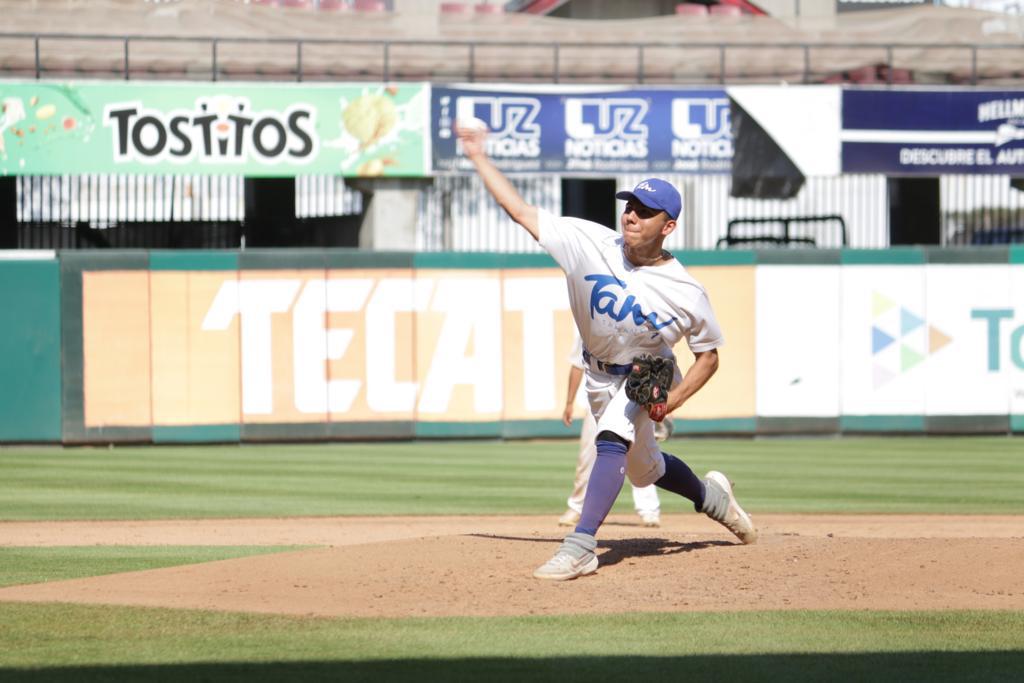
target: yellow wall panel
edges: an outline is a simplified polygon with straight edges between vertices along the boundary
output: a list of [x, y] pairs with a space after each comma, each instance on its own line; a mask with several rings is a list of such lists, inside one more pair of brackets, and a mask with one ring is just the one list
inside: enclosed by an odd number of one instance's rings
[[192, 272], [172, 271], [156, 271], [151, 274], [152, 324], [153, 411], [154, 424], [162, 426], [222, 424], [238, 423], [240, 419], [240, 386], [239, 325], [237, 318], [222, 330], [203, 330], [203, 322], [210, 305], [225, 282], [237, 280], [235, 271]]
[[[719, 350], [720, 368], [703, 389], [674, 414], [680, 418], [707, 419], [751, 417], [755, 415], [756, 396], [755, 387], [755, 266], [688, 267], [691, 274], [705, 287], [727, 343]], [[684, 372], [694, 360], [685, 343], [679, 343], [675, 349], [680, 368]]]
[[101, 271], [82, 273], [83, 375], [84, 417], [85, 427], [126, 426], [151, 426], [149, 273], [145, 271]]

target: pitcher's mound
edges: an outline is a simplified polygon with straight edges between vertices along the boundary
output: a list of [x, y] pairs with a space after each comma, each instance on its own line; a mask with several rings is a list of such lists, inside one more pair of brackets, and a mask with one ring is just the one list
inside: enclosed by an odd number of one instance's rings
[[[563, 534], [548, 518], [381, 518], [381, 538], [373, 539], [373, 519], [306, 520], [311, 527], [330, 525], [338, 542], [329, 547], [124, 574], [0, 589], [0, 600], [71, 602], [327, 616], [391, 617], [608, 613], [643, 611], [812, 609], [1024, 609], [1024, 538], [1012, 535], [1024, 527], [1024, 517], [995, 517], [765, 516], [757, 520], [762, 529], [760, 543], [744, 547], [719, 526], [697, 517], [668, 520], [661, 529], [642, 528], [626, 517], [612, 517], [600, 533], [598, 573], [569, 582], [544, 582], [532, 578], [532, 570], [552, 556]], [[273, 538], [275, 524], [303, 524], [300, 520], [247, 520]], [[242, 524], [242, 520], [176, 523], [195, 526]], [[302, 532], [293, 531], [293, 542], [302, 543]]]

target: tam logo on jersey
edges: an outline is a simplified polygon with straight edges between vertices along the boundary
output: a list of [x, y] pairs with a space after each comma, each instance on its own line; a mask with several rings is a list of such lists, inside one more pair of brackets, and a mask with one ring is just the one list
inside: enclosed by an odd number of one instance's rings
[[[635, 328], [644, 328], [651, 331], [656, 335], [657, 331], [675, 321], [674, 317], [660, 322], [657, 312], [645, 313], [634, 295], [627, 294], [626, 283], [611, 275], [605, 274], [590, 274], [583, 279], [594, 283], [591, 293], [589, 310], [592, 320], [599, 315], [604, 316], [615, 323], [626, 321], [632, 322]], [[632, 328], [629, 332], [636, 332]]]
[[729, 100], [725, 97], [695, 97], [691, 98], [676, 98], [672, 100], [671, 115], [673, 139], [672, 144], [673, 169], [679, 171], [730, 170], [733, 149]]
[[565, 102], [565, 130], [568, 137], [563, 144], [567, 170], [605, 170], [609, 168], [629, 168], [631, 160], [637, 160], [637, 170], [647, 167], [649, 129], [645, 122], [649, 109], [649, 104], [645, 99], [632, 97], [608, 98], [587, 97], [583, 98], [567, 98]]

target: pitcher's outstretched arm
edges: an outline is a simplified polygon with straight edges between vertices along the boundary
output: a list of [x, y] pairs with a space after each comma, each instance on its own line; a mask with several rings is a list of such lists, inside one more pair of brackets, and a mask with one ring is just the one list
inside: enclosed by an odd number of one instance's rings
[[455, 131], [462, 145], [464, 153], [471, 160], [487, 189], [510, 218], [528, 231], [535, 240], [539, 240], [538, 217], [537, 207], [527, 203], [503, 173], [494, 164], [486, 154], [486, 129], [461, 125], [457, 121]]

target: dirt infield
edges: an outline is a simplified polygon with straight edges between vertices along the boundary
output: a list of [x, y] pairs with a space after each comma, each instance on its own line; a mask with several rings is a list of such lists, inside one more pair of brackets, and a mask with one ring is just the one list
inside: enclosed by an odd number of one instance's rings
[[0, 522], [0, 546], [165, 545], [316, 545], [313, 549], [106, 576], [0, 589], [0, 601], [59, 602], [170, 607], [319, 616], [390, 617], [609, 613], [635, 611], [818, 609], [1024, 609], [1024, 516], [759, 515], [756, 519], [762, 534], [758, 544], [744, 547], [703, 515], [669, 515], [660, 529], [641, 528], [632, 516], [612, 516], [601, 530], [599, 541], [600, 568], [596, 574], [568, 583], [546, 583], [531, 578], [532, 569], [550, 557], [564, 533], [550, 517], [396, 517], [110, 522]]

